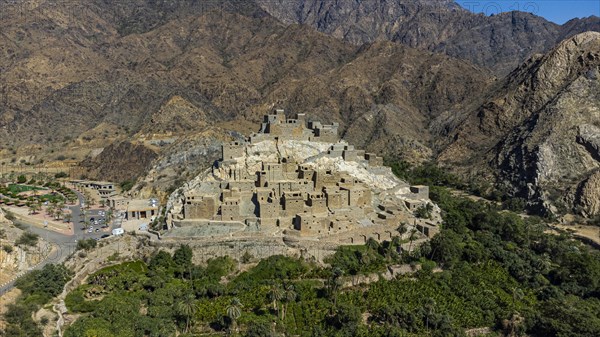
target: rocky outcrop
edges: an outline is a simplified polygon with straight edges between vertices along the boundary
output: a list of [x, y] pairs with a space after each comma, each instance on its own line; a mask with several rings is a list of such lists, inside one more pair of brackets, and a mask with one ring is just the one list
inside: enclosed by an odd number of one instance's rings
[[577, 138], [577, 142], [585, 147], [586, 149], [595, 160], [600, 162], [600, 128], [596, 126], [588, 124], [584, 124], [579, 126], [579, 130]]
[[151, 162], [155, 159], [157, 155], [154, 151], [143, 145], [136, 144], [126, 141], [111, 144], [95, 157], [90, 157], [81, 163], [81, 167], [87, 170], [87, 176], [93, 179], [100, 180], [105, 180], [117, 182], [122, 182], [127, 180], [134, 181], [150, 167]]
[[600, 215], [600, 172], [595, 172], [587, 179], [582, 182], [578, 187], [575, 197], [578, 212], [582, 215], [590, 218], [595, 216]]
[[222, 130], [216, 129], [210, 129], [177, 139], [171, 144], [162, 149], [160, 155], [152, 164], [144, 175], [132, 189], [131, 193], [137, 197], [142, 198], [157, 197], [165, 201], [171, 192], [180, 187], [187, 181], [191, 179], [210, 166], [220, 157], [221, 151], [221, 146], [224, 142], [232, 140], [234, 137]]
[[[448, 165], [468, 166], [481, 173], [495, 175], [498, 183], [512, 187], [512, 194], [529, 199], [531, 208], [553, 210], [553, 204], [564, 197], [565, 191], [572, 186], [576, 186], [600, 166], [598, 159], [598, 113], [600, 106], [600, 33], [587, 32], [565, 40], [547, 54], [529, 60], [493, 89], [488, 96], [450, 133], [450, 144], [441, 146], [440, 160]], [[567, 209], [577, 208], [578, 204], [567, 204]], [[446, 124], [446, 129], [450, 128], [451, 122]]]
[[14, 226], [11, 221], [7, 220], [3, 210], [0, 208], [0, 286], [4, 286], [3, 285], [42, 261], [51, 252], [51, 246], [46, 242], [40, 239], [36, 245], [31, 247], [14, 245], [15, 243], [22, 234], [22, 230]]

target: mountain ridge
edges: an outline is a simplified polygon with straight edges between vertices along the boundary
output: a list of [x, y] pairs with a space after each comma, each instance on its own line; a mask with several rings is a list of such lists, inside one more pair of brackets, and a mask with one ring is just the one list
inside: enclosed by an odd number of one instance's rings
[[[584, 144], [593, 141], [600, 132], [595, 126], [597, 122], [597, 113], [600, 109], [600, 84], [598, 80], [600, 73], [600, 32], [585, 32], [565, 40], [544, 56], [532, 58], [516, 70], [491, 92], [488, 99], [484, 99], [479, 107], [471, 111], [468, 115], [449, 136], [450, 142], [441, 152], [439, 160], [447, 165], [468, 166], [495, 176], [498, 183], [507, 186], [513, 194], [531, 201], [531, 207], [555, 213], [559, 209], [589, 214], [595, 213], [578, 207], [574, 199], [581, 199], [576, 191], [600, 166], [598, 153], [594, 153], [596, 147]], [[565, 196], [559, 194], [568, 190], [572, 191]]]
[[368, 43], [383, 39], [401, 43], [413, 47], [447, 54], [451, 56], [467, 60], [477, 65], [493, 69], [498, 76], [506, 75], [533, 54], [547, 51], [557, 43], [572, 35], [590, 30], [600, 31], [600, 18], [594, 16], [582, 19], [573, 19], [561, 26], [533, 14], [518, 11], [506, 12], [491, 16], [471, 13], [453, 1], [432, 2], [419, 0], [405, 1], [398, 0], [382, 1], [373, 0], [340, 2], [335, 0], [297, 0], [283, 1], [257, 0], [258, 5], [267, 12], [285, 23], [298, 23], [308, 25], [318, 30], [355, 44]]

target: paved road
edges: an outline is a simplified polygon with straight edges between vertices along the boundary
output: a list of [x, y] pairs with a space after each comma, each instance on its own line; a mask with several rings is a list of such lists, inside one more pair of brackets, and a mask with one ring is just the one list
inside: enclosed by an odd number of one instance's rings
[[[35, 267], [21, 274], [21, 276], [33, 270], [37, 270], [43, 268], [45, 265], [53, 263], [57, 264], [65, 261], [76, 249], [77, 243], [74, 237], [75, 236], [65, 235], [29, 224], [18, 220], [14, 223], [27, 230], [38, 235], [53, 246], [50, 254]], [[15, 281], [11, 281], [0, 288], [0, 296], [12, 289], [14, 286]]]
[[[80, 207], [83, 200], [83, 195], [76, 191], [79, 199], [79, 205], [68, 206], [72, 213], [72, 223], [74, 227], [74, 235], [65, 235], [43, 228], [38, 227], [26, 222], [18, 220], [14, 222], [22, 227], [22, 228], [38, 235], [53, 246], [52, 253], [50, 254], [35, 267], [19, 275], [21, 276], [31, 271], [43, 268], [45, 265], [53, 263], [57, 264], [65, 261], [69, 256], [75, 252], [78, 240], [91, 238], [98, 239], [106, 234], [110, 234], [111, 226], [104, 232], [100, 227], [102, 225], [93, 225], [93, 229], [90, 233], [88, 228], [82, 228], [84, 223], [84, 215]], [[88, 221], [92, 218], [99, 220], [105, 218], [98, 213], [102, 210], [95, 209], [85, 210], [85, 217]], [[15, 281], [11, 281], [0, 288], [0, 296], [9, 291], [14, 287]], [[99, 229], [98, 233], [95, 229]], [[120, 221], [118, 225], [120, 228]]]

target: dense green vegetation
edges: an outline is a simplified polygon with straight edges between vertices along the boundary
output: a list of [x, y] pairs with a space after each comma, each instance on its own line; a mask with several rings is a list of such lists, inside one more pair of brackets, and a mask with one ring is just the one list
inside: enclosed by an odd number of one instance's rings
[[5, 313], [4, 318], [8, 324], [4, 332], [0, 331], [0, 335], [8, 337], [19, 336], [42, 336], [42, 332], [38, 323], [32, 319], [32, 313], [38, 310], [61, 292], [63, 287], [72, 275], [66, 268], [61, 265], [48, 264], [40, 270], [36, 270], [17, 280], [16, 285], [22, 292], [15, 304], [8, 305], [8, 311]]
[[96, 247], [97, 246], [97, 242], [95, 239], [89, 238], [91, 239], [82, 239], [77, 241], [77, 250], [85, 250], [87, 251], [92, 249]]
[[120, 183], [121, 190], [125, 192], [128, 191], [134, 186], [135, 182], [130, 180], [126, 180]]
[[35, 186], [24, 185], [18, 184], [9, 184], [7, 189], [6, 190], [12, 193], [19, 193], [27, 191], [37, 190], [41, 190], [42, 188]]
[[[0, 186], [0, 194], [6, 199], [0, 199], [6, 202], [20, 203], [25, 202], [30, 204], [35, 202], [39, 203], [43, 203], [47, 202], [56, 203], [68, 201], [73, 202], [77, 200], [75, 192], [57, 182], [47, 182], [31, 180], [28, 185], [20, 184], [9, 184], [8, 187], [4, 186]], [[35, 192], [31, 195], [27, 195], [23, 192], [33, 191]]]
[[519, 212], [526, 210], [526, 200], [520, 197], [511, 195], [497, 186], [494, 186], [488, 181], [480, 179], [474, 179], [467, 182], [455, 175], [441, 168], [432, 162], [428, 162], [420, 166], [415, 167], [404, 161], [388, 163], [392, 170], [398, 177], [415, 185], [441, 186], [466, 191], [478, 196], [501, 203], [503, 209]]
[[[489, 327], [498, 332], [517, 335], [525, 333], [535, 336], [600, 336], [600, 255], [565, 235], [544, 234], [545, 225], [539, 218], [524, 218], [512, 213], [496, 209], [491, 205], [453, 197], [443, 188], [434, 188], [431, 195], [444, 211], [444, 230], [429, 243], [422, 246], [412, 255], [398, 253], [399, 239], [381, 244], [370, 240], [365, 246], [341, 247], [328, 261], [331, 267], [322, 267], [289, 257], [272, 256], [245, 272], [237, 272], [237, 263], [229, 258], [212, 259], [206, 266], [192, 265], [190, 248], [183, 246], [172, 255], [161, 251], [147, 262], [137, 261], [98, 271], [90, 280], [67, 297], [67, 304], [70, 311], [87, 313], [67, 330], [66, 336], [84, 336], [93, 332], [100, 336], [158, 336], [175, 334], [224, 333], [254, 336], [268, 336], [280, 333], [308, 336], [462, 336], [468, 328]], [[398, 262], [421, 264], [421, 270], [389, 281], [380, 281], [366, 285], [352, 285], [356, 275], [384, 272], [387, 266]], [[435, 272], [436, 264], [444, 269]]]

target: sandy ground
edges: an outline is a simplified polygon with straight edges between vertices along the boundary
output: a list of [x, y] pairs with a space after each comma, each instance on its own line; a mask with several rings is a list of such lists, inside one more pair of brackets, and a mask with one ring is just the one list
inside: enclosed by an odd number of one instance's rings
[[560, 229], [572, 232], [583, 237], [587, 238], [600, 245], [600, 227], [596, 226], [582, 225], [573, 225], [555, 224], [554, 226]]
[[39, 227], [44, 227], [47, 222], [47, 229], [66, 235], [74, 235], [72, 223], [66, 223], [61, 220], [55, 220], [50, 216], [48, 216], [45, 209], [40, 210], [36, 215], [29, 214], [29, 209], [25, 207], [10, 206], [5, 208], [13, 213], [17, 218], [25, 222], [31, 223]]

